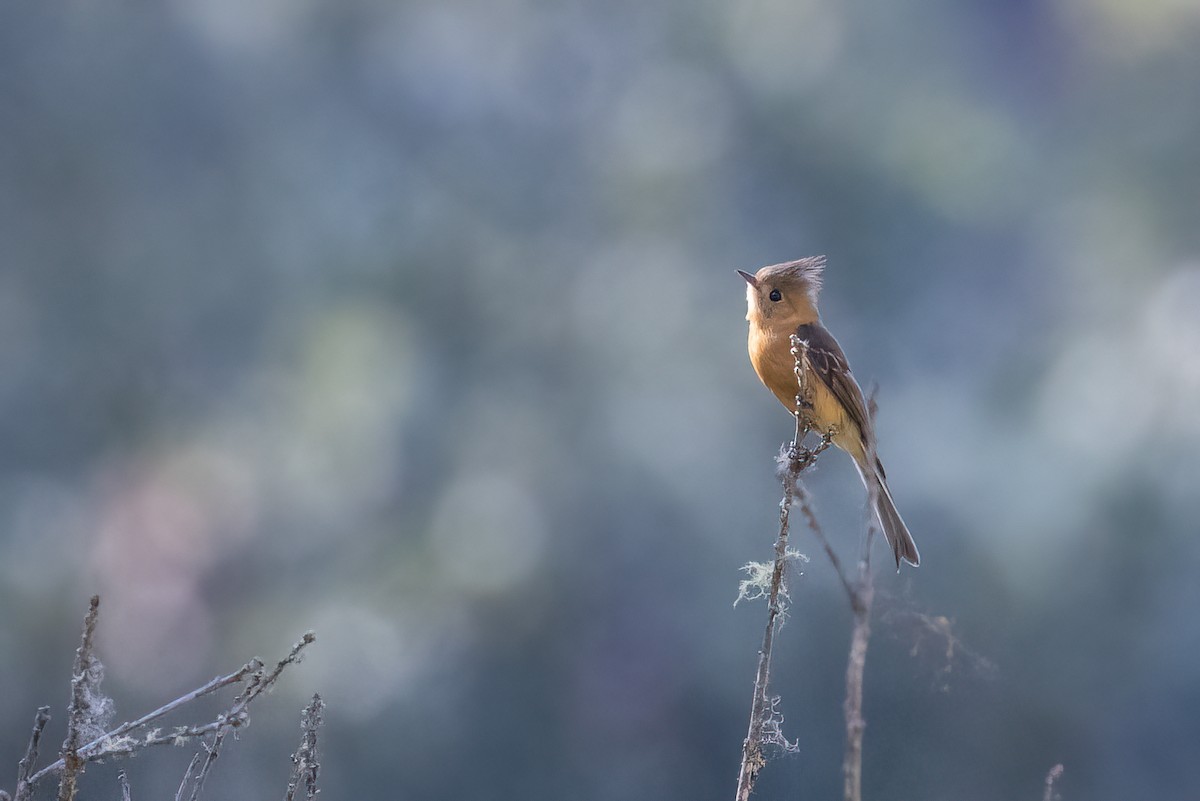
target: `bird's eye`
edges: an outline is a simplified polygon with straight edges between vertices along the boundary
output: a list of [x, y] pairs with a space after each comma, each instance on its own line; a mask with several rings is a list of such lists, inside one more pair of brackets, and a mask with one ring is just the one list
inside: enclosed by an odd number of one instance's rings
[[782, 297], [780, 291], [777, 289], [773, 289], [769, 294], [769, 299], [773, 302], [779, 302]]

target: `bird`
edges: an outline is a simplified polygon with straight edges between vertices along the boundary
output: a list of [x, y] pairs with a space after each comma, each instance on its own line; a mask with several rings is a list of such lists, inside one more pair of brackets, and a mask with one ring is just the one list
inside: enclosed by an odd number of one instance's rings
[[[851, 457], [874, 504], [874, 511], [895, 558], [898, 571], [902, 560], [916, 567], [921, 562], [918, 549], [896, 508], [881, 461], [876, 457], [875, 435], [867, 403], [838, 342], [823, 325], [817, 306], [826, 260], [825, 256], [813, 256], [761, 268], [754, 274], [737, 270], [747, 283], [748, 349], [751, 363], [761, 381], [793, 415], [798, 412], [811, 429], [830, 438], [831, 442]], [[792, 334], [802, 342], [805, 392], [802, 410], [797, 399], [800, 389], [792, 346]]]

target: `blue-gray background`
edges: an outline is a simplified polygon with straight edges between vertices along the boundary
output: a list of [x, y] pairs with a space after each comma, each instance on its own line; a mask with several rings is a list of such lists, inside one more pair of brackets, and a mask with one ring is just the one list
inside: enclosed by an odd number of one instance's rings
[[[732, 604], [742, 563], [770, 555], [779, 492], [771, 461], [791, 422], [753, 375], [744, 352], [743, 284], [733, 271], [820, 252], [830, 257], [823, 309], [863, 383], [878, 382], [880, 449], [926, 564], [895, 576], [878, 546], [880, 596], [867, 673], [866, 796], [899, 799], [1037, 799], [1046, 770], [1062, 761], [1066, 799], [1193, 798], [1200, 792], [1200, 529], [1200, 6], [1183, 0], [568, 2], [237, 0], [93, 3], [57, 0], [0, 7], [0, 765], [8, 790], [36, 705], [55, 705], [50, 744], [61, 741], [70, 659], [88, 595], [103, 595], [99, 650], [121, 718], [137, 714], [257, 654], [274, 658], [308, 627], [320, 638], [219, 763], [210, 798], [281, 796], [305, 698], [316, 689], [327, 698], [323, 798], [724, 799], [732, 794], [765, 608]], [[803, 533], [796, 544], [809, 555], [777, 653], [774, 689], [799, 752], [767, 767], [762, 798], [835, 796], [840, 785], [841, 703], [849, 614], [820, 552]], [[862, 489], [843, 455], [830, 452], [810, 480], [823, 523], [846, 555], [854, 553], [864, 519]], [[171, 797], [188, 752], [145, 755], [129, 765], [135, 799]], [[85, 776], [88, 797], [117, 797], [112, 767]], [[952, 623], [952, 647], [916, 615]]]

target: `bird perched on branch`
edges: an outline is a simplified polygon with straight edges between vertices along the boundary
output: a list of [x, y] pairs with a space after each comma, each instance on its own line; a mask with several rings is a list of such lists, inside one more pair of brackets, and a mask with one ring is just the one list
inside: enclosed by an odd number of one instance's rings
[[[747, 283], [748, 350], [753, 367], [764, 385], [790, 410], [817, 433], [830, 435], [832, 443], [850, 455], [874, 503], [874, 510], [899, 567], [902, 559], [916, 567], [920, 559], [918, 550], [892, 499], [883, 467], [875, 452], [875, 440], [871, 416], [862, 392], [836, 339], [823, 327], [816, 304], [826, 260], [822, 255], [765, 267], [753, 274], [737, 270]], [[802, 344], [795, 356], [792, 351], [791, 336], [796, 335]], [[802, 381], [797, 373], [797, 358], [802, 362]]]

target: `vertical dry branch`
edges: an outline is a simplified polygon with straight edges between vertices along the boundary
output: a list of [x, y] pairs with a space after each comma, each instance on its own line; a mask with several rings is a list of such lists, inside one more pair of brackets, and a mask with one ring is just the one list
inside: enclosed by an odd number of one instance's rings
[[873, 523], [868, 526], [858, 564], [857, 574], [852, 581], [845, 573], [840, 560], [831, 546], [813, 512], [806, 493], [801, 493], [800, 505], [809, 527], [823, 547], [838, 575], [847, 596], [853, 616], [853, 626], [846, 673], [847, 694], [844, 703], [846, 734], [843, 764], [844, 801], [861, 801], [862, 745], [866, 722], [863, 716], [863, 681], [868, 647], [871, 631], [870, 618], [874, 597], [874, 591], [869, 558], [875, 527]]
[[181, 780], [179, 787], [175, 795], [175, 801], [183, 801], [184, 794], [193, 778], [196, 769], [202, 757], [198, 751], [190, 761]]
[[118, 780], [121, 791], [122, 801], [131, 801], [131, 790], [126, 772], [123, 769], [118, 772]]
[[871, 631], [870, 617], [874, 596], [869, 559], [871, 542], [875, 528], [872, 523], [868, 528], [858, 566], [858, 573], [850, 599], [854, 622], [846, 674], [846, 697], [845, 702], [846, 738], [843, 766], [844, 788], [844, 801], [861, 801], [862, 751], [863, 736], [866, 724], [862, 714], [863, 684], [867, 651]]
[[767, 762], [763, 754], [763, 736], [765, 724], [771, 708], [767, 694], [771, 659], [777, 622], [782, 609], [781, 600], [783, 577], [786, 565], [790, 510], [795, 496], [795, 487], [799, 474], [798, 444], [794, 442], [787, 454], [787, 471], [784, 477], [784, 495], [780, 505], [780, 527], [775, 546], [775, 557], [768, 599], [768, 618], [758, 659], [748, 732], [744, 742], [735, 801], [747, 801], [752, 791], [758, 775]]
[[774, 712], [774, 704], [768, 695], [769, 676], [775, 634], [783, 612], [786, 593], [784, 578], [789, 555], [788, 546], [791, 509], [798, 494], [804, 494], [799, 477], [831, 443], [828, 433], [816, 449], [804, 449], [801, 444], [811, 427], [803, 411], [810, 406], [805, 378], [806, 344], [793, 334], [791, 340], [798, 390], [795, 413], [796, 427], [793, 441], [784, 447], [779, 460], [782, 471], [783, 498], [780, 503], [780, 526], [775, 545], [768, 600], [768, 616], [758, 660], [747, 736], [744, 741], [735, 801], [747, 801], [752, 792], [759, 773], [766, 763], [763, 748], [767, 735], [768, 722]]
[[1064, 767], [1062, 764], [1056, 764], [1048, 773], [1045, 779], [1043, 801], [1053, 801], [1057, 796], [1054, 790], [1054, 786], [1057, 780], [1063, 775]]
[[68, 708], [67, 735], [63, 745], [63, 771], [60, 781], [58, 801], [73, 801], [77, 790], [77, 779], [85, 764], [79, 755], [80, 742], [88, 711], [89, 704], [87, 684], [89, 671], [92, 665], [93, 640], [98, 614], [99, 596], [93, 596], [90, 601], [89, 610], [85, 618], [80, 647], [76, 651], [72, 679], [72, 698]]
[[313, 801], [318, 793], [317, 782], [320, 768], [317, 752], [318, 729], [323, 721], [322, 714], [325, 705], [319, 694], [314, 694], [311, 702], [303, 711], [301, 725], [303, 734], [300, 746], [292, 757], [293, 769], [285, 797], [285, 801], [294, 801], [303, 781], [306, 801]]
[[[871, 548], [876, 530], [874, 511], [877, 507], [878, 484], [868, 481], [868, 525], [862, 544], [855, 581], [851, 585], [843, 575], [843, 583], [847, 588], [854, 621], [846, 673], [846, 698], [844, 704], [846, 727], [846, 740], [843, 763], [844, 801], [861, 801], [862, 755], [862, 743], [866, 724], [863, 715], [863, 681], [867, 652], [871, 631], [870, 618], [874, 597], [874, 589], [870, 565]], [[872, 441], [868, 438], [867, 463], [877, 462]], [[868, 415], [873, 419], [876, 408], [873, 395], [868, 402]]]
[[[853, 626], [846, 673], [846, 695], [844, 706], [846, 729], [843, 765], [843, 801], [861, 801], [862, 745], [866, 723], [863, 714], [863, 684], [867, 652], [871, 633], [870, 618], [874, 597], [874, 589], [870, 565], [870, 553], [876, 528], [872, 511], [862, 545], [855, 577], [851, 579], [828, 540], [812, 509], [807, 493], [801, 485], [799, 490], [800, 508], [810, 529], [819, 541], [833, 566], [846, 593], [853, 616]], [[877, 488], [871, 484], [869, 488], [868, 509], [875, 509]], [[827, 433], [822, 443], [827, 448], [831, 437]], [[869, 404], [869, 413], [873, 416], [875, 406], [873, 400]], [[875, 460], [872, 450], [867, 459]]]
[[29, 801], [32, 796], [32, 782], [30, 778], [35, 768], [38, 760], [40, 740], [43, 732], [50, 719], [50, 707], [40, 707], [37, 711], [30, 738], [25, 755], [20, 761], [18, 767], [18, 775], [14, 801]]

